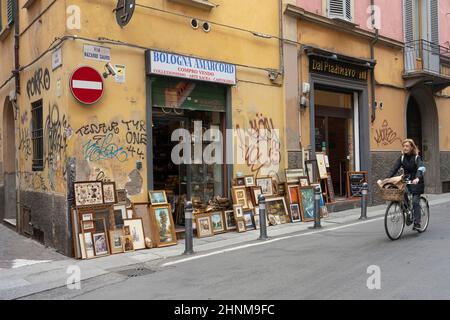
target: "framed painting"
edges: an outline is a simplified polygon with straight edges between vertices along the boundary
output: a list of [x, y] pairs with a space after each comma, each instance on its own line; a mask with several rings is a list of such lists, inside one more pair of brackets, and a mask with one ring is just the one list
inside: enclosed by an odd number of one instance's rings
[[248, 201], [246, 192], [246, 188], [245, 186], [243, 187], [232, 187], [232, 195], [233, 203], [241, 205], [244, 209], [247, 208], [248, 208]]
[[95, 218], [93, 218], [93, 213], [83, 213], [82, 216], [82, 221], [91, 221]]
[[116, 191], [115, 186], [115, 182], [105, 182], [101, 185], [103, 186], [103, 191], [104, 203], [107, 204], [113, 204], [117, 202]]
[[127, 199], [126, 189], [119, 189], [117, 190], [116, 191], [116, 198], [118, 203], [126, 203]]
[[127, 252], [134, 251], [133, 243], [133, 239], [131, 235], [124, 235], [122, 238], [123, 252]]
[[305, 175], [303, 169], [285, 169], [286, 183], [291, 184], [297, 184], [299, 183], [298, 178]]
[[259, 177], [261, 178], [256, 178], [256, 185], [262, 188], [262, 194], [264, 194], [266, 196], [271, 196], [274, 194], [273, 189], [273, 185], [272, 178], [270, 177]]
[[237, 220], [237, 230], [240, 234], [241, 233], [246, 231], [246, 227], [245, 223], [244, 218], [242, 218]]
[[243, 217], [243, 209], [242, 205], [233, 205], [233, 209], [236, 221], [238, 219], [244, 218]]
[[134, 218], [132, 219], [124, 219], [124, 226], [129, 226], [130, 230], [130, 234], [132, 237], [134, 250], [146, 249], [144, 231], [141, 218]]
[[81, 221], [81, 229], [85, 232], [94, 232], [95, 230], [95, 225], [93, 220], [89, 220], [91, 221]]
[[325, 153], [322, 153], [318, 152], [317, 154], [316, 152], [316, 157], [318, 168], [319, 175], [320, 179], [327, 179], [328, 175], [327, 173], [327, 169], [325, 159]]
[[262, 193], [262, 187], [258, 186], [254, 186], [256, 187], [251, 187], [251, 192], [252, 200], [254, 204], [254, 205], [258, 206], [259, 204], [259, 195], [263, 194]]
[[248, 175], [244, 177], [245, 179], [245, 186], [247, 187], [251, 187], [255, 186], [255, 182], [254, 177], [253, 175]]
[[97, 205], [104, 204], [103, 191], [102, 182], [98, 181], [89, 181], [85, 182], [74, 182], [74, 188], [75, 206], [78, 207]]
[[71, 208], [71, 215], [72, 235], [72, 241], [74, 249], [74, 256], [77, 260], [81, 258], [81, 251], [79, 237], [80, 231], [80, 227], [78, 213], [75, 209]]
[[83, 231], [82, 236], [82, 243], [83, 241], [82, 247], [83, 247], [85, 252], [84, 253], [86, 259], [90, 259], [95, 257], [94, 245], [93, 243], [92, 234], [91, 232], [85, 233]]
[[122, 239], [124, 234], [123, 235], [123, 230], [120, 229], [120, 230], [109, 231], [109, 237], [111, 254], [113, 254], [122, 253], [123, 251]]
[[114, 223], [116, 230], [117, 228], [121, 229], [123, 226], [123, 219], [127, 219], [129, 217], [127, 217], [125, 204], [121, 204], [117, 205], [114, 205]]
[[168, 203], [167, 205], [155, 206], [151, 206], [151, 217], [154, 227], [154, 233], [153, 231], [156, 247], [162, 247], [172, 245], [176, 245], [177, 243], [175, 228], [173, 219], [172, 214], [171, 207]]
[[224, 211], [224, 215], [225, 225], [227, 231], [234, 230], [236, 230], [236, 222], [234, 212], [233, 210], [226, 210], [228, 211]]
[[214, 235], [213, 227], [212, 223], [211, 216], [210, 214], [201, 214], [196, 216], [197, 236], [199, 238], [209, 237]]
[[157, 205], [168, 204], [167, 198], [166, 194], [164, 190], [157, 190], [155, 191], [149, 191], [149, 197], [151, 205]]
[[236, 186], [245, 186], [245, 177], [237, 177], [235, 181], [236, 181]]
[[306, 160], [305, 163], [307, 173], [309, 184], [311, 184], [316, 183], [319, 179], [319, 171], [318, 167], [317, 160]]
[[283, 196], [286, 195], [286, 184], [284, 183], [278, 183], [277, 192], [279, 196]]
[[253, 210], [245, 210], [244, 213], [244, 218], [246, 230], [254, 230], [255, 228], [255, 226], [253, 218]]
[[305, 187], [309, 186], [309, 180], [307, 176], [303, 176], [299, 177], [299, 184], [301, 187]]
[[300, 207], [301, 211], [302, 221], [306, 222], [307, 221], [313, 221], [314, 219], [314, 189], [311, 185], [310, 187], [301, 187], [300, 190], [300, 194], [301, 198]]
[[94, 246], [95, 256], [102, 256], [109, 255], [108, 241], [107, 238], [106, 234], [103, 232], [99, 233], [94, 233], [93, 236], [93, 240]]
[[260, 229], [260, 217], [259, 215], [255, 215], [253, 216], [255, 224], [255, 229], [258, 229], [256, 230]]
[[290, 204], [299, 203], [299, 185], [289, 185], [287, 186], [288, 190], [289, 202]]
[[290, 208], [291, 220], [293, 222], [300, 222], [301, 220], [301, 214], [299, 204], [290, 204]]
[[285, 198], [283, 197], [274, 197], [276, 198], [272, 198], [266, 199], [266, 214], [280, 217], [280, 216], [284, 215], [284, 216], [288, 214], [287, 206], [286, 205]]
[[142, 221], [146, 243], [153, 238], [152, 235], [152, 226], [150, 218], [150, 205], [147, 201], [142, 203], [133, 203], [133, 210], [136, 217], [142, 219]]
[[215, 211], [217, 212], [212, 212], [211, 215], [212, 229], [214, 234], [222, 233], [225, 232], [225, 225], [222, 211]]

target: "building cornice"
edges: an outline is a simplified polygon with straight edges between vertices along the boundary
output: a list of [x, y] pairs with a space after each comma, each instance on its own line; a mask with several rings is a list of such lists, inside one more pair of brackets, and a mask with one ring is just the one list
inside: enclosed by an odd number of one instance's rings
[[[376, 36], [375, 32], [368, 31], [361, 28], [357, 25], [353, 23], [337, 19], [332, 19], [324, 16], [309, 12], [300, 7], [288, 3], [285, 10], [285, 14], [301, 20], [315, 23], [328, 28], [347, 33], [364, 38], [368, 40], [373, 40]], [[399, 41], [386, 37], [382, 36], [378, 36], [378, 42], [387, 45], [400, 49], [404, 48], [404, 42]]]

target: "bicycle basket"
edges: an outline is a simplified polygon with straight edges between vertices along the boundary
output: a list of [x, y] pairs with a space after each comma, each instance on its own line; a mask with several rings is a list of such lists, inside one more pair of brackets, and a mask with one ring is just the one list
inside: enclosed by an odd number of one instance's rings
[[381, 195], [383, 200], [388, 201], [403, 201], [404, 199], [404, 190], [400, 189], [396, 189], [392, 188], [393, 189], [388, 189], [382, 188], [381, 191]]

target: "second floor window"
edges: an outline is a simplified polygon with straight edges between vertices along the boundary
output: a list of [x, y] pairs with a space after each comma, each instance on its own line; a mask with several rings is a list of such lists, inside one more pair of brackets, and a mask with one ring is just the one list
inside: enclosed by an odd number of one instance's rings
[[352, 21], [352, 0], [327, 0], [328, 2], [328, 16], [331, 18], [337, 18], [349, 21]]

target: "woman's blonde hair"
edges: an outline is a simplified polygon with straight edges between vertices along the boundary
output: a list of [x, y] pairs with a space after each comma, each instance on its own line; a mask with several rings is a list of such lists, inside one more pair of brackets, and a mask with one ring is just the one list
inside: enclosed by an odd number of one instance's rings
[[419, 153], [419, 150], [417, 146], [413, 140], [411, 139], [404, 139], [402, 143], [402, 147], [407, 143], [409, 143], [411, 146], [412, 147], [411, 154], [416, 155], [420, 154]]

